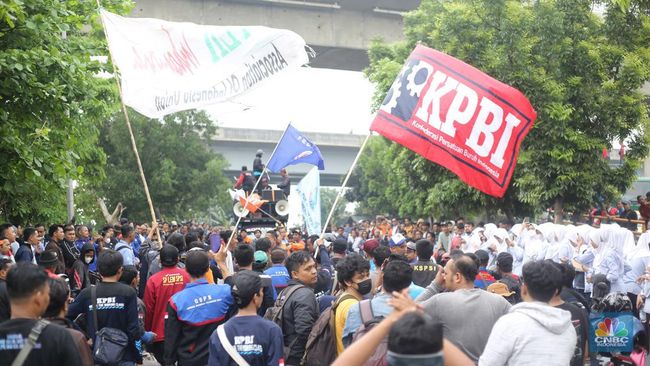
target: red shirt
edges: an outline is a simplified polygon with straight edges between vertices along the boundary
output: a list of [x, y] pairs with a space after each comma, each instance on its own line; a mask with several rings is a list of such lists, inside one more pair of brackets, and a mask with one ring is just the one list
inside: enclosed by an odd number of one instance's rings
[[144, 297], [144, 301], [146, 310], [145, 321], [145, 330], [156, 333], [156, 337], [154, 342], [159, 342], [164, 341], [164, 335], [165, 321], [167, 317], [166, 307], [168, 302], [172, 295], [184, 289], [186, 284], [191, 282], [189, 276], [185, 270], [174, 267], [163, 267], [160, 271], [149, 278], [146, 284]]

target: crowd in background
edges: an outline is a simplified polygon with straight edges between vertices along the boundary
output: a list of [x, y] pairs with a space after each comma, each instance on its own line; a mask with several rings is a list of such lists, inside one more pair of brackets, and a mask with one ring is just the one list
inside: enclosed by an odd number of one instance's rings
[[603, 357], [588, 349], [588, 314], [595, 311], [632, 311], [638, 324], [634, 331], [635, 347], [629, 359], [647, 356], [645, 332], [650, 305], [644, 301], [650, 293], [650, 232], [644, 232], [636, 239], [631, 226], [596, 222], [574, 226], [549, 223], [473, 223], [460, 218], [447, 222], [378, 217], [336, 227], [322, 237], [284, 228], [231, 231], [190, 222], [141, 224], [124, 219], [119, 224], [96, 229], [83, 225], [20, 226], [0, 225], [0, 364], [11, 364], [35, 335], [39, 342], [26, 357], [26, 365], [91, 365], [96, 363], [132, 365], [154, 360], [163, 365], [318, 365], [322, 364], [459, 365], [572, 365], [597, 364]]

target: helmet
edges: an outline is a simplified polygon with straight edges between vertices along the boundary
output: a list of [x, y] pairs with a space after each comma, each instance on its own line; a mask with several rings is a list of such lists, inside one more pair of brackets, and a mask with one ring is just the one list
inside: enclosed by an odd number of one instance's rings
[[259, 149], [258, 149], [256, 153], [257, 156], [261, 156], [263, 154], [263, 150]]
[[624, 293], [614, 292], [615, 293], [610, 293], [603, 297], [602, 300], [598, 301], [592, 306], [592, 310], [599, 312], [628, 312], [632, 311], [632, 304], [628, 296]]

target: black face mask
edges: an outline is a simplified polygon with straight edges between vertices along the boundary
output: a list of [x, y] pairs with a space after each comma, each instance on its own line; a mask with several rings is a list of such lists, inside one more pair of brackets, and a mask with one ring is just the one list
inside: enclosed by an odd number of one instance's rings
[[358, 283], [357, 282], [358, 288], [358, 292], [362, 295], [366, 295], [371, 292], [372, 286], [372, 281], [369, 277], [368, 279], [362, 281]]

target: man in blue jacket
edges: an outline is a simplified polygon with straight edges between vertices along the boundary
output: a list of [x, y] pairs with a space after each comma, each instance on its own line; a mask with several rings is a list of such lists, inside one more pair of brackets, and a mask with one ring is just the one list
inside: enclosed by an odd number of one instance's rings
[[119, 252], [105, 248], [100, 254], [97, 266], [103, 281], [96, 286], [97, 318], [97, 327], [95, 327], [92, 312], [88, 309], [92, 309], [91, 287], [87, 287], [81, 291], [69, 308], [67, 317], [72, 320], [82, 313], [86, 314], [87, 324], [87, 334], [94, 342], [96, 331], [106, 327], [119, 329], [128, 335], [128, 344], [120, 366], [136, 365], [142, 363], [142, 358], [136, 346], [136, 341], [142, 337], [143, 333], [140, 329], [138, 321], [137, 296], [135, 289], [127, 285], [118, 282], [122, 274], [123, 257]]
[[209, 284], [205, 276], [210, 269], [208, 253], [201, 250], [192, 250], [187, 253], [185, 264], [192, 283], [187, 284], [184, 290], [178, 292], [171, 297], [167, 306], [168, 315], [165, 326], [164, 365], [171, 365], [175, 363], [179, 366], [205, 366], [208, 362], [210, 336], [217, 327], [228, 319], [235, 308], [230, 286], [226, 285]]

